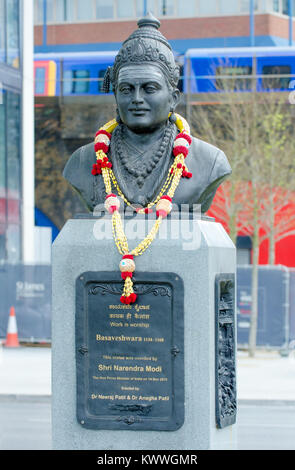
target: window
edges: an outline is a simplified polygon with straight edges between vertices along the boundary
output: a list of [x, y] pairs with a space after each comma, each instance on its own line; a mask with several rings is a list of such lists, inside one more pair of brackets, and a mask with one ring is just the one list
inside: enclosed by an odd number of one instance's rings
[[251, 250], [246, 248], [237, 248], [237, 265], [247, 265], [251, 264]]
[[68, 3], [64, 0], [56, 0], [55, 11], [55, 20], [58, 22], [62, 22], [66, 20], [66, 3]]
[[287, 65], [276, 65], [274, 66], [263, 66], [262, 73], [264, 75], [273, 75], [270, 77], [263, 77], [262, 82], [263, 88], [268, 89], [288, 89], [290, 80], [290, 77], [276, 77], [275, 75], [291, 75], [291, 67]]
[[34, 23], [37, 24], [42, 24], [43, 22], [43, 0], [34, 0]]
[[209, 16], [216, 15], [217, 13], [217, 0], [207, 0], [204, 2], [199, 2], [199, 14], [202, 16]]
[[174, 0], [159, 0], [159, 16], [173, 16], [174, 14]]
[[54, 21], [54, 11], [55, 9], [54, 0], [46, 0], [46, 22], [53, 23]]
[[63, 94], [67, 95], [72, 93], [73, 85], [73, 74], [71, 70], [65, 70], [63, 76]]
[[96, 0], [96, 18], [99, 19], [110, 19], [114, 17], [114, 1], [112, 0]]
[[21, 189], [20, 186], [21, 171], [20, 152], [20, 95], [11, 92], [7, 92], [7, 130], [7, 184], [8, 198], [20, 198]]
[[280, 1], [278, 0], [273, 0], [273, 11], [278, 12], [280, 11]]
[[92, 0], [77, 0], [77, 20], [80, 21], [87, 21], [92, 20], [94, 19], [93, 2]]
[[19, 4], [18, 0], [7, 0], [6, 7], [7, 29], [7, 63], [15, 68], [19, 68]]
[[[282, 13], [286, 15], [289, 15], [289, 0], [283, 0], [282, 7]], [[294, 17], [295, 15], [295, 0], [291, 0], [293, 12], [292, 13]]]
[[216, 78], [216, 85], [217, 89], [222, 90], [247, 90], [251, 89], [251, 78], [249, 77], [244, 78], [243, 76], [252, 74], [252, 66], [220, 66], [216, 68], [216, 77], [220, 76], [229, 77], [227, 78]]
[[[136, 16], [139, 18], [145, 16], [145, 13], [150, 12], [153, 14], [155, 14], [155, 1], [157, 0], [136, 0]], [[144, 7], [146, 3], [146, 12], [144, 11]]]
[[[5, 105], [6, 94], [1, 90], [1, 95], [0, 114], [0, 199], [5, 197], [6, 179], [6, 175], [5, 162], [6, 154], [5, 135], [6, 131], [5, 130], [5, 123], [6, 119], [5, 114], [5, 110], [6, 106]], [[0, 217], [1, 217], [0, 221], [3, 222], [2, 217], [2, 211], [1, 209]]]
[[132, 0], [117, 0], [117, 14], [118, 18], [129, 18], [134, 17], [135, 14], [134, 9], [134, 1]]
[[192, 17], [196, 15], [196, 4], [195, 0], [186, 0], [184, 3], [183, 0], [177, 0], [177, 16], [180, 17]]
[[[250, 0], [240, 0], [241, 2], [241, 12], [244, 13], [249, 13], [250, 11]], [[254, 0], [254, 11], [257, 11], [258, 9], [258, 1], [260, 0]], [[263, 7], [262, 5], [262, 9], [265, 9], [264, 5]]]
[[20, 226], [18, 225], [9, 225], [7, 229], [7, 236], [6, 234], [7, 244], [6, 246], [7, 250], [7, 261], [10, 263], [15, 263], [19, 262], [21, 254], [20, 251]]
[[[75, 5], [73, 1], [71, 0], [63, 0], [66, 2], [65, 9], [65, 21], [71, 22], [74, 21], [75, 14], [74, 13]], [[59, 1], [61, 0], [56, 0]]]
[[233, 15], [240, 12], [239, 2], [236, 0], [219, 0], [220, 11], [219, 12], [224, 15]]
[[72, 91], [74, 93], [80, 94], [83, 93], [88, 93], [89, 91], [89, 80], [90, 74], [89, 70], [74, 70], [73, 73], [73, 79], [74, 77]]
[[44, 94], [45, 90], [45, 76], [46, 72], [45, 67], [37, 67], [35, 71], [35, 94]]
[[6, 260], [6, 227], [4, 224], [0, 224], [0, 263], [3, 264]]

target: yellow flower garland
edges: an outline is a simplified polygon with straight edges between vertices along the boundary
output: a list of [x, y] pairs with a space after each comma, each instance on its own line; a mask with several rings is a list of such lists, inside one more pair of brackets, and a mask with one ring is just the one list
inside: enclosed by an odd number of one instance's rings
[[[105, 207], [112, 215], [112, 230], [115, 243], [120, 254], [123, 256], [120, 265], [121, 275], [125, 282], [122, 295], [120, 299], [122, 303], [131, 303], [135, 302], [137, 297], [133, 289], [132, 274], [136, 268], [132, 257], [142, 255], [154, 240], [159, 230], [162, 220], [169, 214], [172, 209], [172, 199], [182, 176], [191, 177], [184, 162], [188, 152], [188, 148], [191, 142], [190, 129], [186, 120], [176, 113], [176, 123], [179, 133], [176, 137], [174, 145], [174, 152], [175, 158], [170, 168], [165, 182], [160, 191], [159, 195], [144, 208], [135, 210], [140, 213], [148, 213], [153, 206], [156, 204], [157, 218], [152, 228], [146, 237], [131, 251], [129, 250], [128, 241], [125, 235], [121, 217], [119, 212], [120, 202], [118, 198], [112, 191], [112, 184], [116, 190], [118, 194], [124, 201], [128, 205], [136, 209], [127, 199], [121, 190], [113, 172], [111, 163], [108, 159], [107, 154], [109, 147], [111, 135], [118, 124], [115, 119], [102, 126], [96, 134], [95, 141], [95, 147], [97, 163], [93, 165], [92, 175], [102, 174], [103, 179], [107, 196], [106, 195]], [[166, 195], [163, 194], [167, 191]]]

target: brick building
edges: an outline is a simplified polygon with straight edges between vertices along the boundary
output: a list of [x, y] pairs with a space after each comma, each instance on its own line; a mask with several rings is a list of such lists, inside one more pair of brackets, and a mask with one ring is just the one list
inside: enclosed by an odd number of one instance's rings
[[293, 27], [294, 19], [290, 21], [291, 16], [295, 14], [295, 0], [254, 0], [253, 18], [250, 12], [251, 0], [89, 0], [35, 0], [35, 52], [48, 52], [101, 51], [118, 49], [121, 43], [134, 29], [136, 19], [143, 16], [145, 8], [150, 11], [161, 20], [161, 31], [169, 40], [174, 50], [182, 55], [188, 48], [222, 47], [265, 46], [281, 46], [295, 43], [295, 31]]

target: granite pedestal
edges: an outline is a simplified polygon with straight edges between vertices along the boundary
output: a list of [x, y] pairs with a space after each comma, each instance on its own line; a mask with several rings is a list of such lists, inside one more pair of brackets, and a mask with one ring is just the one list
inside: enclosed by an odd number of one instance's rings
[[[75, 305], [75, 281], [82, 273], [90, 271], [115, 271], [120, 261], [120, 256], [114, 243], [112, 236], [110, 219], [69, 219], [53, 244], [53, 311], [52, 334], [52, 417], [53, 449], [102, 450], [178, 450], [236, 449], [236, 425], [227, 426], [219, 430], [216, 424], [215, 315], [215, 278], [219, 273], [236, 273], [236, 258], [235, 247], [221, 225], [213, 221], [203, 220], [165, 220], [162, 225], [158, 237], [144, 254], [136, 258], [136, 272], [174, 272], [182, 278], [184, 287], [184, 403], [185, 413], [184, 424], [176, 431], [97, 430], [84, 428], [77, 420], [76, 414]], [[131, 249], [138, 244], [147, 232], [147, 220], [135, 221], [125, 221], [125, 229]]]

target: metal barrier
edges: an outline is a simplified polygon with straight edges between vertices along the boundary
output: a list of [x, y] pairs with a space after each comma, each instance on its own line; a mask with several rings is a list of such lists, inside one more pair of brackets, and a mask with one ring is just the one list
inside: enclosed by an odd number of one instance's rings
[[51, 265], [45, 265], [27, 266], [23, 265], [5, 265], [0, 268], [0, 338], [6, 337], [7, 331], [8, 318], [10, 307], [14, 306], [15, 310], [19, 340], [23, 341], [46, 342], [51, 341]]
[[[26, 266], [22, 265], [5, 265], [0, 267], [0, 338], [6, 338], [10, 306], [15, 308], [19, 341], [51, 342], [51, 265]], [[283, 350], [290, 348], [295, 348], [295, 268], [287, 268], [283, 266], [259, 266], [258, 319], [257, 346]], [[248, 347], [248, 340], [251, 312], [251, 281], [252, 265], [237, 266], [237, 341], [239, 347]]]
[[[289, 297], [290, 283], [290, 275], [289, 268], [279, 265], [274, 266], [259, 266], [258, 271], [258, 314], [257, 337], [257, 346], [267, 347], [276, 349], [287, 350], [289, 345], [290, 337], [290, 301]], [[237, 266], [237, 341], [239, 346], [248, 346], [248, 341], [251, 313], [251, 304], [252, 300], [251, 291], [251, 286], [252, 266]]]

